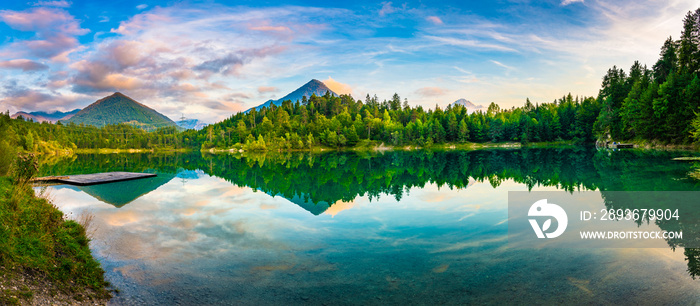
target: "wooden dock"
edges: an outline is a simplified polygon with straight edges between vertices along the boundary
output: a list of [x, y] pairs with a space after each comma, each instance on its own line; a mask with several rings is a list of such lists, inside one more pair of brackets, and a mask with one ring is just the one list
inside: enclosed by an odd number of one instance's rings
[[108, 172], [106, 173], [84, 174], [79, 175], [61, 176], [42, 177], [33, 179], [34, 182], [54, 182], [73, 185], [82, 186], [116, 182], [158, 176], [153, 173], [116, 172]]

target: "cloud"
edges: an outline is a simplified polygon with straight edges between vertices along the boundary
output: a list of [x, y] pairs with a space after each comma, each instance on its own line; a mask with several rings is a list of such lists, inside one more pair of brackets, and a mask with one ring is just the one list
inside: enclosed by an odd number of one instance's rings
[[32, 6], [48, 6], [66, 8], [70, 7], [72, 4], [71, 2], [63, 0], [59, 1], [39, 1], [32, 4]]
[[[317, 33], [326, 29], [309, 22], [320, 16], [336, 16], [333, 10], [293, 7], [256, 9], [227, 7], [215, 5], [196, 5], [179, 4], [172, 7], [156, 7], [125, 20], [110, 32], [117, 34], [96, 43], [81, 61], [70, 64], [72, 91], [96, 96], [117, 90], [126, 91], [133, 97], [148, 97], [154, 108], [166, 110], [166, 115], [185, 113], [204, 115], [198, 119], [215, 122], [231, 115], [228, 111], [245, 110], [244, 103], [260, 103], [251, 99], [258, 96], [244, 95], [233, 96], [231, 92], [242, 92], [259, 86], [263, 81], [281, 75], [296, 73], [310, 62], [319, 63], [318, 59], [311, 57], [307, 60], [279, 55], [296, 52], [309, 46]], [[271, 24], [265, 20], [284, 20], [285, 24]], [[237, 77], [234, 83], [229, 76]]]
[[26, 59], [17, 59], [13, 60], [5, 61], [0, 62], [0, 68], [19, 69], [26, 72], [31, 71], [35, 71], [46, 70], [49, 68], [47, 65]]
[[444, 24], [442, 20], [439, 17], [435, 16], [429, 16], [425, 19], [428, 21], [436, 25], [442, 25]]
[[121, 34], [126, 36], [136, 34], [140, 31], [148, 29], [154, 29], [151, 27], [170, 23], [174, 20], [165, 14], [151, 13], [143, 13], [134, 16], [129, 20], [120, 22], [119, 27], [115, 29], [111, 29], [110, 32], [115, 33]]
[[13, 82], [4, 85], [2, 92], [0, 92], [0, 109], [9, 109], [14, 112], [22, 110], [26, 111], [43, 110], [51, 109], [52, 110], [61, 109], [66, 110], [75, 108], [75, 106], [81, 106], [85, 97], [80, 95], [65, 95], [60, 93], [56, 94], [47, 93], [42, 91], [24, 87]]
[[439, 36], [427, 35], [426, 38], [437, 41], [443, 44], [464, 47], [486, 50], [490, 50], [508, 52], [519, 52], [516, 49], [500, 44], [473, 39], [463, 39], [451, 37], [445, 37]]
[[259, 86], [257, 89], [257, 90], [259, 94], [263, 94], [277, 92], [280, 90], [276, 87], [268, 86]]
[[392, 6], [392, 2], [382, 2], [382, 8], [378, 11], [379, 16], [383, 17], [386, 15], [388, 15], [398, 11], [402, 9], [405, 9], [405, 3], [404, 5], [401, 9]]
[[139, 10], [143, 10], [147, 8], [149, 6], [146, 4], [139, 4], [141, 5], [137, 5], [136, 8]]
[[194, 67], [195, 70], [206, 71], [225, 74], [232, 74], [244, 64], [244, 59], [241, 55], [230, 53], [222, 57], [206, 61]]
[[231, 93], [225, 96], [224, 99], [225, 100], [238, 101], [236, 100], [243, 99], [248, 99], [252, 96], [245, 93], [239, 92], [234, 92], [236, 93]]
[[40, 7], [31, 9], [24, 11], [16, 11], [4, 10], [0, 11], [0, 19], [14, 29], [22, 31], [33, 31], [44, 35], [53, 32], [59, 32], [68, 35], [83, 35], [89, 32], [89, 30], [80, 28], [79, 22], [64, 10]]
[[[304, 35], [309, 32], [308, 25], [295, 24], [281, 25], [275, 25], [266, 20], [261, 21], [255, 20], [249, 26], [248, 24], [247, 30], [260, 32], [269, 35], [273, 36], [282, 40], [288, 41], [292, 41], [295, 37]], [[295, 30], [289, 27], [295, 27]]]
[[437, 87], [424, 87], [415, 91], [415, 93], [421, 96], [426, 97], [434, 97], [441, 96], [445, 95], [448, 91], [448, 90], [443, 88]]
[[570, 4], [579, 2], [580, 3], [584, 3], [584, 0], [563, 0], [561, 3], [562, 6], [566, 6]]
[[230, 113], [239, 112], [243, 110], [244, 110], [244, 108], [242, 104], [238, 102], [232, 101], [211, 101], [209, 102], [205, 102], [203, 103], [206, 107], [214, 110], [225, 111], [229, 112]]
[[224, 75], [237, 75], [243, 65], [249, 63], [256, 58], [263, 58], [269, 55], [282, 52], [285, 48], [276, 46], [264, 47], [265, 48], [243, 50], [237, 53], [229, 53], [221, 57], [209, 60], [206, 61], [194, 67], [195, 70], [206, 71], [223, 74]]
[[325, 80], [321, 81], [330, 89], [334, 92], [340, 95], [345, 94], [349, 94], [350, 96], [353, 92], [353, 90], [350, 85], [338, 82], [329, 76], [327, 80]]
[[489, 61], [496, 65], [506, 69], [509, 70], [515, 70], [515, 68], [504, 64], [498, 61], [494, 60], [491, 60]]
[[285, 32], [291, 32], [291, 29], [285, 26], [257, 26], [255, 27], [250, 27], [251, 30], [262, 31], [266, 31]]
[[6, 10], [0, 11], [0, 19], [12, 28], [21, 31], [36, 32], [36, 39], [22, 40], [11, 44], [7, 47], [6, 51], [22, 54], [29, 54], [36, 57], [51, 59], [55, 61], [65, 61], [68, 55], [79, 48], [79, 43], [75, 36], [87, 34], [90, 30], [81, 28], [79, 22], [64, 10], [44, 7], [40, 7], [22, 11], [12, 11]]

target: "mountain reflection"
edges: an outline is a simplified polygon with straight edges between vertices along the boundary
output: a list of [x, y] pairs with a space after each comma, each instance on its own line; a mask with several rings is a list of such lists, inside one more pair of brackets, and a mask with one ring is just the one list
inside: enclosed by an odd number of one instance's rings
[[[399, 201], [410, 193], [430, 185], [442, 188], [463, 190], [476, 183], [486, 182], [494, 189], [506, 181], [513, 181], [530, 190], [536, 187], [550, 187], [571, 192], [578, 190], [598, 190], [603, 196], [607, 208], [669, 208], [669, 201], [636, 199], [621, 201], [609, 195], [606, 191], [694, 191], [700, 187], [700, 183], [689, 174], [693, 169], [693, 163], [672, 161], [672, 157], [683, 156], [683, 152], [629, 150], [613, 152], [596, 150], [592, 148], [566, 148], [562, 149], [533, 149], [430, 152], [426, 151], [394, 151], [378, 153], [333, 152], [322, 154], [288, 153], [232, 155], [183, 154], [165, 155], [139, 154], [117, 155], [79, 155], [75, 159], [42, 166], [42, 175], [72, 174], [114, 171], [157, 172], [156, 178], [76, 188], [105, 203], [121, 207], [175, 180], [186, 186], [198, 180], [200, 173], [220, 178], [237, 187], [249, 187], [269, 197], [282, 197], [316, 216], [326, 213], [334, 216], [343, 210], [354, 206], [354, 201], [359, 197], [365, 197], [370, 201], [381, 196], [390, 196]], [[683, 230], [686, 241], [668, 241], [670, 248], [683, 247], [700, 237], [700, 211], [690, 214], [683, 222], [673, 221], [655, 222], [661, 229], [671, 231]], [[700, 274], [700, 249], [685, 248], [689, 274], [694, 278]], [[230, 224], [213, 236], [227, 233], [236, 241], [242, 225]], [[198, 214], [198, 210], [192, 207], [182, 209], [181, 214]], [[210, 196], [232, 192], [222, 189], [207, 191]], [[197, 207], [208, 206], [209, 200], [205, 197], [197, 200]], [[680, 210], [690, 213], [696, 211], [696, 207], [685, 205]], [[280, 205], [268, 203], [259, 207], [264, 209]], [[122, 224], [126, 219], [112, 221]], [[226, 212], [225, 207], [216, 213]], [[180, 237], [186, 240], [194, 237]]]

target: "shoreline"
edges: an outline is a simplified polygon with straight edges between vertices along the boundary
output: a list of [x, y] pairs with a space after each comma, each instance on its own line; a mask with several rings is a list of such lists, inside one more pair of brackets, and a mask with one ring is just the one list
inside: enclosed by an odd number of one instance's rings
[[[104, 278], [104, 273], [99, 262], [93, 256], [89, 246], [90, 240], [86, 230], [90, 225], [89, 215], [82, 219], [69, 218], [51, 202], [50, 198], [43, 193], [37, 194], [27, 183], [30, 177], [11, 177], [0, 176], [0, 235], [7, 235], [0, 242], [0, 305], [46, 305], [106, 304], [111, 299], [110, 285]], [[26, 227], [29, 222], [35, 226]]]
[[417, 150], [432, 150], [436, 151], [449, 150], [459, 150], [470, 151], [486, 149], [511, 149], [534, 148], [561, 147], [567, 147], [580, 146], [570, 141], [529, 143], [524, 145], [518, 142], [504, 142], [494, 143], [490, 142], [482, 143], [447, 143], [428, 146], [408, 145], [387, 145], [383, 142], [377, 141], [366, 141], [352, 147], [343, 147], [337, 148], [321, 146], [316, 146], [311, 148], [299, 149], [282, 149], [274, 148], [266, 150], [246, 150], [239, 146], [235, 146], [231, 148], [218, 148], [202, 149], [201, 152], [214, 154], [225, 153], [266, 153], [309, 152], [316, 153], [336, 151], [341, 152], [353, 151], [360, 152], [406, 151]]
[[94, 149], [74, 149], [73, 152], [75, 154], [111, 154], [134, 153], [182, 153], [192, 151], [194, 150], [190, 148], [172, 149], [153, 149], [155, 148], [147, 149], [119, 149], [99, 148]]
[[[468, 142], [464, 143], [451, 143], [435, 144], [430, 146], [408, 145], [388, 145], [380, 141], [369, 141], [365, 140], [352, 147], [328, 147], [319, 145], [309, 148], [297, 149], [279, 148], [273, 147], [266, 150], [245, 150], [240, 143], [230, 148], [213, 148], [196, 150], [196, 148], [162, 149], [153, 148], [149, 149], [112, 149], [106, 148], [84, 149], [79, 148], [65, 151], [60, 154], [49, 154], [48, 156], [61, 158], [73, 156], [77, 154], [120, 154], [143, 153], [162, 153], [166, 154], [196, 152], [214, 154], [231, 153], [280, 153], [303, 152], [314, 153], [335, 152], [346, 152], [350, 151], [359, 152], [409, 151], [414, 150], [431, 150], [435, 151], [452, 150], [459, 150], [470, 151], [486, 149], [517, 149], [540, 148], [575, 147], [591, 146], [595, 145], [591, 143], [582, 144], [571, 141], [541, 142], [533, 142], [525, 144], [517, 142], [503, 142], [495, 143], [491, 142], [479, 143]], [[675, 151], [700, 151], [700, 144], [663, 144], [655, 142], [641, 141], [622, 141], [634, 145], [633, 149]]]

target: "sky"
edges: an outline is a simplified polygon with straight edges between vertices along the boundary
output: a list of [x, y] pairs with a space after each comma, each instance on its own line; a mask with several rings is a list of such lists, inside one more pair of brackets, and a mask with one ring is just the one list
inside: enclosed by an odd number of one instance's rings
[[280, 98], [312, 79], [321, 80], [336, 92], [362, 99], [368, 94], [389, 100], [395, 92], [412, 106], [443, 107], [462, 97], [482, 106], [494, 102], [505, 108], [523, 105], [527, 97], [534, 102], [550, 102], [565, 95], [597, 96], [604, 73], [614, 65], [628, 70], [636, 59], [650, 67], [655, 63], [664, 40], [670, 36], [676, 39], [680, 36], [684, 14], [700, 7], [700, 1], [497, 0], [493, 1], [267, 1], [175, 1], [121, 0], [107, 1], [32, 0], [25, 1], [3, 1], [0, 10], [0, 111], [66, 111], [84, 107], [97, 100], [118, 91], [174, 119], [185, 117], [213, 123], [271, 99]]

